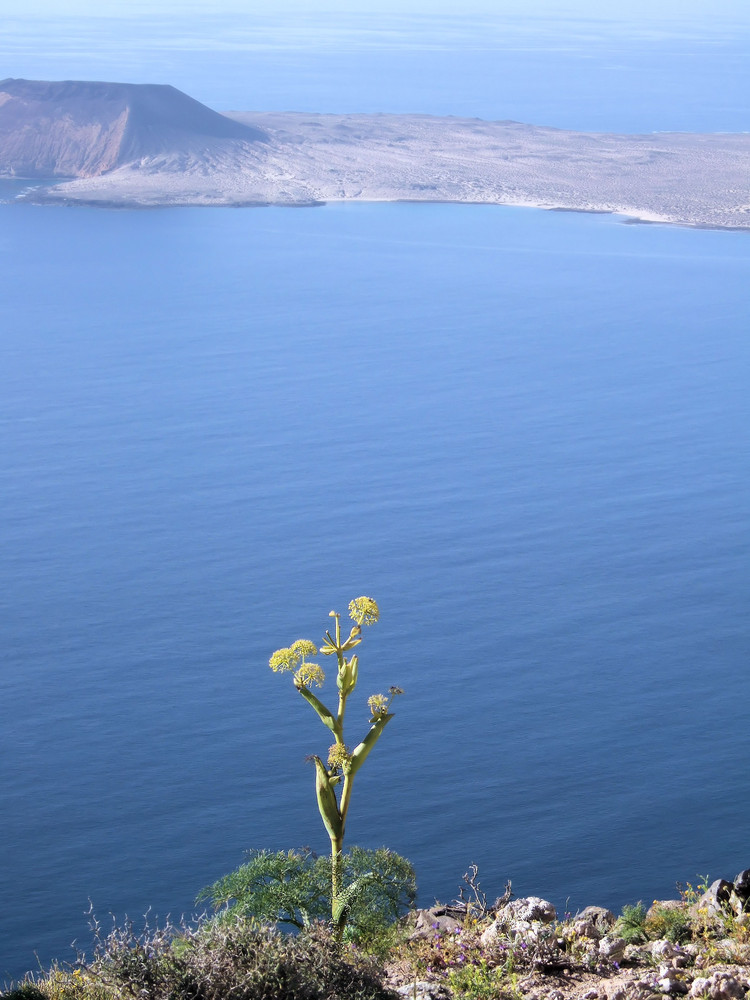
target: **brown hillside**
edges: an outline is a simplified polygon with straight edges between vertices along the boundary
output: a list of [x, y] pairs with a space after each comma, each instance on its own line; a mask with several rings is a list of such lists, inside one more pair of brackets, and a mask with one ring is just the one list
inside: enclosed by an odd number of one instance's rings
[[0, 82], [0, 175], [23, 177], [93, 177], [138, 159], [170, 152], [195, 152], [228, 141], [258, 142], [266, 140], [263, 132], [220, 115], [171, 86], [70, 81], [50, 82], [7, 79]]

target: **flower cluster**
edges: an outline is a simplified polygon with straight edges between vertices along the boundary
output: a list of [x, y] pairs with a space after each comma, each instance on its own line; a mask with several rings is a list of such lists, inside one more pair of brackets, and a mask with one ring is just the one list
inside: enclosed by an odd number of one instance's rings
[[295, 671], [294, 678], [294, 683], [298, 688], [305, 687], [309, 687], [314, 684], [319, 688], [323, 685], [325, 679], [325, 675], [322, 669], [318, 664], [303, 662], [299, 669]]
[[280, 649], [274, 652], [270, 658], [269, 665], [274, 672], [288, 672], [297, 670], [300, 664], [304, 664], [307, 656], [316, 655], [319, 650], [311, 640], [301, 639], [294, 642], [290, 647]]
[[374, 694], [368, 698], [367, 704], [371, 714], [374, 717], [387, 714], [390, 703], [390, 700], [384, 694]]
[[341, 770], [351, 759], [351, 752], [349, 748], [343, 744], [336, 742], [330, 747], [327, 760], [329, 769], [334, 772]]
[[352, 620], [361, 626], [375, 624], [379, 618], [379, 609], [375, 600], [369, 597], [363, 596], [351, 601], [349, 605], [349, 614]]
[[371, 723], [379, 718], [388, 714], [393, 698], [404, 693], [402, 689], [394, 686], [389, 688], [389, 697], [382, 694], [374, 694], [369, 698], [367, 703], [372, 717]]
[[293, 652], [291, 648], [283, 648], [274, 652], [271, 656], [269, 662], [270, 668], [275, 672], [285, 672], [294, 670], [299, 662], [299, 658]]

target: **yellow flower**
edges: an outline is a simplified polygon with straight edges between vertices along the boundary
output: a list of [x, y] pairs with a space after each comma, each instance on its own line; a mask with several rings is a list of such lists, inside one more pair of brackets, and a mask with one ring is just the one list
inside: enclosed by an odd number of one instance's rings
[[377, 622], [379, 618], [379, 609], [375, 600], [369, 597], [363, 596], [351, 601], [349, 605], [349, 613], [351, 618], [359, 625], [371, 625]]
[[384, 694], [373, 694], [368, 700], [367, 704], [372, 716], [377, 717], [377, 716], [387, 714], [390, 701]]
[[270, 658], [269, 663], [270, 668], [275, 672], [282, 672], [294, 670], [300, 658], [295, 654], [291, 648], [283, 648], [274, 652]]
[[342, 744], [338, 743], [334, 743], [329, 749], [328, 758], [328, 767], [333, 771], [337, 771], [350, 761], [351, 755], [349, 748]]
[[299, 639], [288, 648], [279, 649], [272, 654], [269, 661], [270, 668], [275, 672], [286, 672], [296, 670], [300, 663], [304, 664], [306, 656], [317, 654], [318, 650], [312, 641], [304, 639]]
[[304, 658], [308, 656], [317, 654], [318, 650], [314, 643], [312, 641], [305, 639], [300, 639], [292, 643], [291, 650]]
[[325, 675], [320, 665], [304, 662], [294, 674], [294, 682], [297, 687], [308, 687], [314, 683], [317, 687], [322, 687], [325, 679]]

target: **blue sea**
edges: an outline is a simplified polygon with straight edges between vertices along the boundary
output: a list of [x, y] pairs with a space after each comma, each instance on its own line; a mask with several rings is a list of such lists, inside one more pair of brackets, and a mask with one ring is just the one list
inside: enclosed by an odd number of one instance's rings
[[[333, 610], [364, 593], [377, 598], [382, 616], [360, 647], [360, 684], [347, 721], [352, 744], [367, 730], [366, 696], [401, 685], [395, 716], [356, 781], [347, 834], [350, 844], [393, 847], [416, 865], [422, 903], [454, 897], [471, 862], [491, 899], [512, 879], [517, 895], [541, 894], [565, 910], [676, 896], [675, 882], [733, 875], [750, 865], [748, 562], [750, 554], [750, 234], [627, 224], [621, 217], [486, 206], [354, 204], [301, 209], [188, 209], [117, 211], [13, 205], [20, 183], [0, 187], [0, 435], [2, 490], [0, 612], [0, 983], [89, 947], [88, 905], [101, 920], [192, 914], [199, 889], [241, 863], [248, 848], [327, 847], [306, 755], [326, 752], [328, 735], [287, 678], [268, 670], [269, 653], [301, 636], [319, 640]], [[79, 17], [33, 24], [18, 14], [0, 44], [8, 76], [169, 81], [215, 107], [426, 111], [615, 130], [746, 130], [748, 30], [652, 23], [627, 32], [601, 22], [479, 19], [462, 24], [435, 16], [380, 22], [300, 19], [291, 41], [274, 21], [225, 19], [170, 35], [167, 22]]]

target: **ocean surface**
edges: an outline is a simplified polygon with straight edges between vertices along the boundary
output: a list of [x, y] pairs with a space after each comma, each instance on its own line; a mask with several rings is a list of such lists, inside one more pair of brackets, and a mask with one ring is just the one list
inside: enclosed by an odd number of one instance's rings
[[[379, 600], [382, 615], [361, 646], [360, 688], [347, 722], [352, 743], [367, 730], [366, 696], [400, 684], [396, 715], [356, 781], [348, 830], [349, 843], [389, 847], [413, 860], [424, 903], [453, 897], [472, 861], [490, 898], [511, 878], [517, 895], [543, 894], [562, 911], [675, 896], [675, 882], [733, 875], [750, 865], [748, 562], [750, 551], [750, 234], [627, 224], [618, 217], [481, 206], [382, 204], [297, 209], [116, 211], [0, 203], [0, 441], [2, 493], [0, 584], [0, 982], [89, 946], [88, 901], [100, 919], [191, 913], [198, 890], [240, 863], [247, 848], [327, 847], [306, 755], [327, 750], [326, 732], [286, 678], [268, 670], [268, 654], [299, 637], [321, 638], [330, 611], [365, 593]], [[293, 108], [375, 110], [368, 74], [388, 52], [402, 88], [379, 109], [469, 113], [490, 117], [617, 130], [748, 128], [727, 55], [747, 50], [747, 35], [656, 33], [653, 40], [615, 35], [590, 53], [526, 25], [549, 75], [548, 87], [504, 106], [488, 61], [481, 91], [471, 44], [432, 21], [444, 47], [379, 43], [336, 107], [318, 47], [276, 48]], [[191, 47], [189, 38], [162, 67], [171, 82], [217, 107], [244, 107], [253, 70], [220, 73], [222, 46]], [[140, 50], [120, 26], [120, 63], [74, 70], [43, 43], [23, 49], [35, 29], [19, 20], [1, 44], [9, 76], [137, 78], [126, 62]], [[462, 62], [469, 75], [462, 100], [421, 99], [439, 70]], [[70, 20], [57, 52], [90, 53], [102, 22]], [[326, 35], [335, 66], [355, 49]], [[531, 73], [519, 50], [504, 66]], [[664, 52], [658, 96], [652, 99], [658, 52]], [[599, 65], [600, 89], [579, 100]], [[641, 81], [623, 105], [621, 83]], [[10, 199], [22, 185], [5, 182], [0, 198]], [[603, 70], [615, 48], [621, 69]]]

